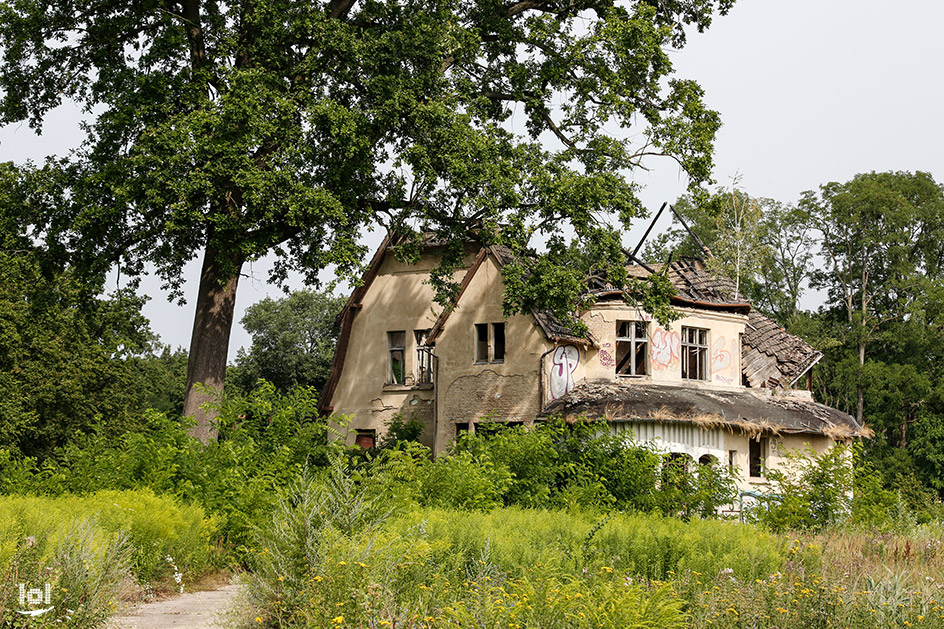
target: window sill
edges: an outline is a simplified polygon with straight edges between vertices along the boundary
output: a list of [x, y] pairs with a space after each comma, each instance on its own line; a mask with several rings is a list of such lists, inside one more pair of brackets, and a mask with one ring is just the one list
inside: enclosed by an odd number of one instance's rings
[[422, 390], [431, 390], [435, 387], [434, 383], [423, 383], [410, 385], [402, 384], [392, 384], [388, 383], [383, 385], [382, 391], [387, 392]]

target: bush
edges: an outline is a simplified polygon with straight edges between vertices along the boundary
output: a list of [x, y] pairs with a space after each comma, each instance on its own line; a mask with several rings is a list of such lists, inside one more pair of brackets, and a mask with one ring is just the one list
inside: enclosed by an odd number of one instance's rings
[[[567, 563], [569, 557], [578, 557], [594, 520], [554, 513], [516, 509], [498, 509], [490, 513], [421, 509], [393, 519], [386, 518], [377, 496], [370, 497], [369, 484], [357, 485], [338, 462], [326, 476], [305, 478], [281, 499], [273, 524], [260, 530], [253, 557], [252, 597], [256, 626], [300, 626], [529, 627], [682, 627], [685, 621], [682, 604], [667, 588], [650, 589], [627, 581], [626, 574], [600, 563]], [[451, 459], [465, 461], [469, 453]]]
[[25, 539], [42, 546], [48, 542], [54, 543], [65, 534], [63, 527], [72, 527], [75, 522], [90, 521], [105, 535], [121, 535], [130, 550], [131, 567], [136, 578], [142, 583], [165, 580], [173, 574], [172, 563], [189, 578], [199, 576], [210, 567], [213, 550], [211, 543], [216, 533], [212, 520], [206, 518], [201, 507], [182, 505], [172, 498], [155, 496], [150, 490], [124, 491], [107, 490], [85, 496], [67, 495], [56, 497], [12, 496], [0, 497], [0, 521], [8, 523], [0, 533], [3, 547], [15, 547]]
[[[129, 573], [131, 548], [123, 534], [106, 531], [93, 519], [58, 520], [55, 524], [35, 512], [32, 521], [34, 527], [42, 523], [46, 528], [30, 528], [31, 535], [23, 535], [20, 521], [12, 520], [9, 512], [0, 514], [0, 625], [7, 627], [52, 627], [65, 625], [72, 627], [99, 627], [114, 609], [115, 602]], [[21, 584], [26, 591], [37, 589], [43, 591], [42, 602], [31, 606], [28, 599], [21, 601]], [[17, 612], [38, 610], [49, 609], [37, 617], [28, 619]]]
[[765, 471], [771, 483], [770, 493], [750, 515], [752, 519], [776, 531], [812, 529], [820, 529], [835, 524], [848, 517], [851, 513], [853, 485], [853, 453], [849, 446], [837, 444], [828, 451], [818, 455], [810, 449], [788, 452], [786, 456], [788, 463], [783, 469]]

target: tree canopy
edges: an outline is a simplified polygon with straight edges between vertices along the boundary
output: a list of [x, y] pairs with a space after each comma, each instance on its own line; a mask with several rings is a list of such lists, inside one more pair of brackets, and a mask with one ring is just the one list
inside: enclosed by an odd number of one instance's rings
[[266, 298], [248, 307], [241, 322], [252, 337], [252, 344], [248, 351], [242, 349], [238, 352], [236, 364], [228, 378], [235, 379], [239, 387], [247, 392], [252, 390], [260, 379], [265, 379], [279, 389], [286, 392], [298, 386], [311, 387], [320, 391], [324, 385], [331, 367], [337, 335], [335, 320], [344, 304], [344, 299], [330, 294], [308, 290], [299, 290], [282, 299]]
[[[19, 0], [0, 5], [0, 121], [27, 121], [38, 130], [49, 110], [70, 98], [92, 116], [82, 148], [46, 168], [62, 170], [67, 191], [46, 216], [42, 234], [74, 258], [77, 269], [99, 275], [117, 263], [124, 277], [140, 276], [151, 264], [174, 296], [181, 297], [183, 263], [203, 255], [190, 353], [185, 413], [198, 416], [197, 437], [208, 439], [212, 429], [199, 404], [222, 387], [238, 277], [244, 263], [275, 252], [274, 282], [296, 269], [317, 286], [319, 272], [329, 266], [349, 275], [359, 267], [364, 253], [358, 238], [367, 227], [414, 233], [434, 230], [449, 241], [465, 240], [471, 230], [525, 251], [530, 239], [572, 228], [578, 239], [615, 238], [613, 229], [599, 229], [609, 215], [625, 224], [643, 212], [635, 187], [623, 176], [655, 154], [676, 159], [696, 185], [710, 178], [712, 143], [720, 118], [702, 103], [702, 90], [692, 81], [673, 78], [669, 50], [684, 45], [687, 29], [704, 30], [717, 12], [725, 13], [735, 0], [682, 0], [623, 3], [612, 0], [431, 1], [375, 0], [104, 0]], [[454, 256], [432, 278], [445, 293]], [[199, 381], [207, 385], [204, 395], [191, 387]]]

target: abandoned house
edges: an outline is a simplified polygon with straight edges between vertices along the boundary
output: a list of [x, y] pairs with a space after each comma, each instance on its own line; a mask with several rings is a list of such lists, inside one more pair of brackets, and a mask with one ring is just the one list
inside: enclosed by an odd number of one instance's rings
[[[444, 312], [435, 306], [433, 289], [426, 280], [439, 259], [436, 246], [426, 246], [418, 263], [406, 265], [393, 257], [389, 236], [374, 256], [360, 286], [354, 290], [340, 316], [340, 332], [335, 361], [321, 401], [322, 413], [350, 415], [348, 443], [371, 447], [393, 416], [415, 417], [426, 426], [421, 440], [437, 454], [443, 452], [460, 431], [472, 431], [482, 419], [529, 425], [552, 414], [573, 418], [604, 419], [611, 428], [657, 444], [664, 452], [690, 456], [692, 463], [714, 461], [731, 465], [743, 480], [741, 490], [764, 483], [765, 467], [779, 467], [787, 450], [809, 446], [821, 454], [835, 443], [859, 436], [863, 429], [849, 415], [812, 401], [808, 373], [821, 355], [801, 339], [790, 335], [739, 297], [731, 281], [713, 276], [698, 259], [677, 259], [665, 269], [678, 292], [671, 302], [681, 317], [665, 328], [625, 298], [621, 290], [595, 290], [596, 302], [581, 314], [590, 334], [576, 335], [549, 312], [502, 316], [502, 266], [512, 254], [502, 247], [467, 244], [463, 267], [455, 276], [461, 287], [454, 309]], [[629, 264], [629, 273], [640, 277], [657, 270], [650, 266]]]

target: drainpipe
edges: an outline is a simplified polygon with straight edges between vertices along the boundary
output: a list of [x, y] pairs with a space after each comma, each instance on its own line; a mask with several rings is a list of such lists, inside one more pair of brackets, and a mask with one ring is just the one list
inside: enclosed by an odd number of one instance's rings
[[546, 356], [557, 349], [557, 346], [555, 342], [555, 346], [543, 353], [539, 359], [539, 414], [544, 411], [544, 388], [543, 363]]

